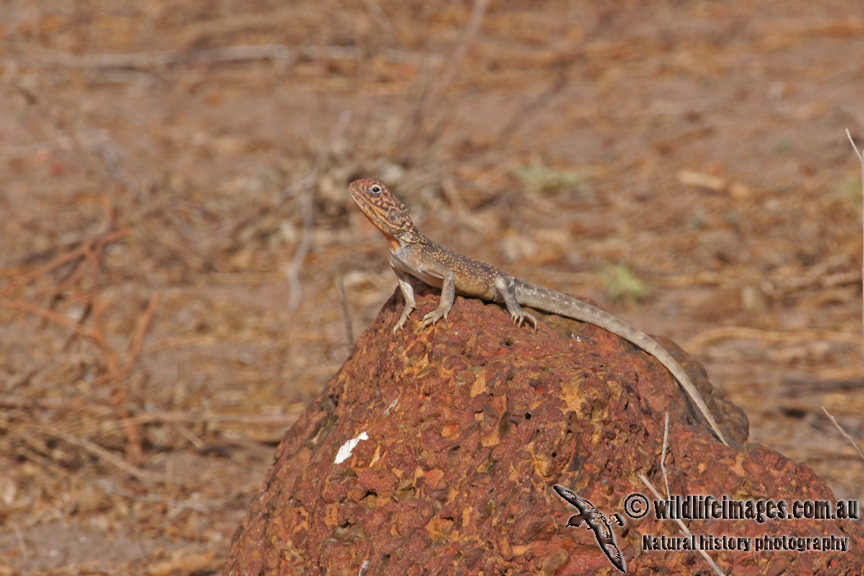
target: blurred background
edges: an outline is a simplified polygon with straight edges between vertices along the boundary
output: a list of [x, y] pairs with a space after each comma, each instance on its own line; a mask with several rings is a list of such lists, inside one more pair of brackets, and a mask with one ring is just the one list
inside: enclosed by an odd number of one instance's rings
[[565, 1], [215, 0], [19, 1], [0, 4], [0, 574], [207, 574], [219, 572], [230, 538], [261, 483], [279, 438], [347, 358], [351, 344], [341, 308], [347, 309], [356, 339], [396, 287], [385, 242], [351, 203], [345, 186], [356, 177], [379, 176], [405, 201], [421, 231], [448, 246], [555, 289], [588, 297], [647, 332], [670, 337], [706, 366], [713, 384], [749, 414], [752, 440], [812, 466], [841, 498], [864, 498], [864, 461], [823, 412], [823, 405], [857, 444], [864, 445], [864, 371], [861, 329], [861, 169], [844, 130], [864, 147], [864, 9], [859, 1]]

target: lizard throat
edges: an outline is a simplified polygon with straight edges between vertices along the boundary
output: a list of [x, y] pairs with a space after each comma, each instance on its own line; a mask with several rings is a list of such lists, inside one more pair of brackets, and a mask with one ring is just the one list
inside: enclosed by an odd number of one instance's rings
[[401, 243], [392, 235], [386, 232], [382, 231], [390, 246], [391, 252], [397, 252], [401, 247]]

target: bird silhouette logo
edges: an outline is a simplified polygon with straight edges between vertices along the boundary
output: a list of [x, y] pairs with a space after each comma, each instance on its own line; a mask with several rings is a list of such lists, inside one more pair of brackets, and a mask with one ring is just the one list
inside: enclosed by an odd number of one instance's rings
[[624, 521], [620, 514], [615, 514], [608, 516], [599, 511], [590, 501], [561, 486], [553, 485], [554, 489], [560, 497], [578, 509], [579, 513], [574, 515], [568, 520], [567, 527], [579, 528], [584, 520], [589, 529], [593, 530], [599, 546], [609, 560], [617, 569], [626, 574], [626, 563], [616, 542], [612, 527], [613, 523], [619, 526], [624, 526]]

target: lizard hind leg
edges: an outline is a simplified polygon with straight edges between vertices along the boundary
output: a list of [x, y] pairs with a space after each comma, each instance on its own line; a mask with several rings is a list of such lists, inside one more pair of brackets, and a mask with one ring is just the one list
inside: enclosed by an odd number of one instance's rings
[[515, 283], [515, 279], [509, 276], [501, 274], [495, 279], [494, 284], [499, 296], [503, 299], [512, 320], [517, 326], [521, 326], [526, 320], [531, 322], [536, 331], [538, 322], [535, 316], [527, 311], [523, 310], [517, 299]]

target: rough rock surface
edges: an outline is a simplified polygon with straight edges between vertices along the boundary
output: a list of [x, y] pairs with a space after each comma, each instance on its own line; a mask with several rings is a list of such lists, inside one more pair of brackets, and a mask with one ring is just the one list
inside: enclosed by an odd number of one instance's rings
[[[606, 514], [621, 513], [627, 524], [614, 530], [629, 574], [713, 574], [704, 557], [690, 551], [645, 551], [643, 537], [678, 537], [678, 525], [650, 514], [637, 520], [622, 513], [627, 496], [638, 492], [654, 499], [638, 475], [643, 474], [663, 494], [666, 489], [660, 466], [665, 412], [669, 414], [669, 446], [665, 464], [669, 489], [672, 495], [707, 495], [746, 500], [834, 500], [831, 490], [807, 467], [757, 445], [746, 445], [746, 420], [735, 406], [712, 397], [702, 368], [678, 355], [729, 436], [742, 443], [733, 449], [722, 446], [692, 412], [685, 395], [668, 372], [649, 355], [595, 326], [543, 314], [538, 331], [513, 326], [502, 307], [458, 297], [448, 321], [422, 330], [418, 320], [437, 305], [437, 292], [420, 288], [413, 320], [395, 337], [390, 333], [404, 301], [395, 295], [359, 340], [351, 357], [283, 439], [263, 487], [233, 538], [224, 574], [400, 574], [618, 574], [584, 523], [578, 528], [565, 526], [576, 510], [552, 491], [555, 484], [571, 489]], [[860, 524], [847, 520], [710, 520], [686, 521], [693, 534], [720, 537], [848, 537], [849, 552], [793, 551], [712, 551], [708, 555], [728, 574], [854, 574], [864, 565], [864, 535]], [[334, 463], [341, 446], [365, 433], [344, 462]]]

